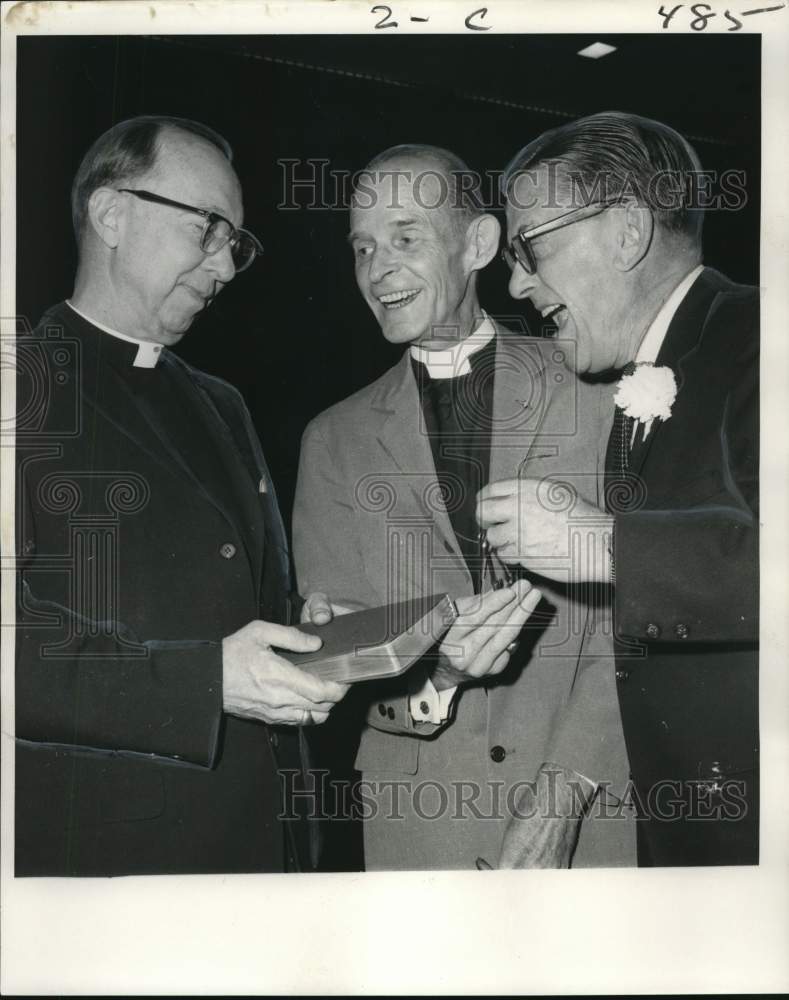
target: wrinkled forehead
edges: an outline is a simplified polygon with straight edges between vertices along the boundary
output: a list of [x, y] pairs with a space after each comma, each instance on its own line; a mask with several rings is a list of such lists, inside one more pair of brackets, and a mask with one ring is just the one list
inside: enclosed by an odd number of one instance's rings
[[150, 173], [150, 179], [156, 183], [156, 192], [194, 206], [217, 212], [239, 226], [243, 220], [243, 203], [240, 183], [230, 162], [213, 144], [197, 136], [172, 130], [161, 134], [155, 163]]
[[359, 175], [351, 203], [352, 226], [364, 219], [386, 221], [404, 213], [437, 230], [443, 230], [451, 223], [452, 193], [449, 179], [436, 165], [420, 160], [413, 159], [391, 161]]

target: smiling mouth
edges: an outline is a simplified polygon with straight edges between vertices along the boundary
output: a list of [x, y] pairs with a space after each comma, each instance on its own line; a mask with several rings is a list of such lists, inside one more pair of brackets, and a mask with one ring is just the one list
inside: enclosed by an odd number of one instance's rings
[[412, 290], [406, 290], [394, 292], [382, 295], [378, 297], [378, 301], [387, 310], [397, 309], [402, 308], [408, 305], [421, 293], [421, 289], [416, 289]]
[[542, 318], [553, 323], [560, 329], [566, 321], [567, 315], [566, 305], [560, 303], [553, 303], [539, 310]]

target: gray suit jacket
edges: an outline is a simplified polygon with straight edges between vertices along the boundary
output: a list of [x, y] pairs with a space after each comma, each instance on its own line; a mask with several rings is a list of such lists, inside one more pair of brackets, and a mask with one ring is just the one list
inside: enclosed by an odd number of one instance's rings
[[[438, 726], [415, 722], [409, 713], [408, 692], [419, 688], [431, 667], [418, 665], [395, 683], [371, 684], [369, 711], [356, 763], [365, 780], [365, 795], [372, 803], [364, 829], [367, 868], [473, 868], [477, 854], [495, 861], [518, 783], [533, 779], [543, 761], [558, 763], [620, 791], [627, 780], [627, 764], [616, 699], [610, 632], [604, 597], [534, 577], [544, 596], [540, 626], [528, 623], [517, 654], [501, 677], [460, 689], [448, 721]], [[300, 592], [323, 590], [338, 604], [357, 609], [444, 591], [456, 597], [473, 593], [472, 581], [438, 490], [435, 468], [408, 351], [398, 363], [375, 382], [315, 418], [304, 432], [294, 516], [294, 549]], [[565, 368], [561, 343], [525, 337], [498, 328], [489, 481], [524, 476], [546, 479], [547, 503], [571, 503], [574, 492], [596, 504], [610, 423], [611, 389], [579, 382]], [[576, 854], [575, 864], [633, 864], [630, 822], [586, 820]]]

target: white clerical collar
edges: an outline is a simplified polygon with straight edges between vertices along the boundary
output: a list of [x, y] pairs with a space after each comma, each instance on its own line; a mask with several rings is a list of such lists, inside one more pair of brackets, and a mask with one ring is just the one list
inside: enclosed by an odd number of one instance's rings
[[417, 345], [411, 345], [410, 352], [412, 357], [426, 366], [431, 379], [445, 379], [468, 374], [471, 370], [469, 358], [488, 344], [495, 335], [495, 328], [490, 318], [483, 312], [483, 322], [465, 339], [445, 350], [430, 350]]
[[130, 343], [137, 344], [138, 348], [133, 363], [133, 367], [142, 368], [154, 368], [157, 364], [163, 348], [161, 344], [143, 340], [127, 335], [108, 327], [77, 309], [71, 301], [67, 300], [66, 304], [87, 322], [113, 337]]
[[703, 265], [698, 265], [683, 278], [662, 306], [643, 338], [634, 360], [638, 363], [654, 363], [658, 356], [670, 324], [678, 308], [698, 276], [703, 272]]

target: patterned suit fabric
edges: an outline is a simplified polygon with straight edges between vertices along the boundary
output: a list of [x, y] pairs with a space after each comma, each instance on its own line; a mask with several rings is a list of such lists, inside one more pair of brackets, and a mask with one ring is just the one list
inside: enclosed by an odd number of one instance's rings
[[[610, 512], [617, 502], [617, 498], [621, 499], [626, 493], [626, 479], [629, 468], [629, 459], [634, 419], [627, 416], [622, 408], [617, 405], [614, 411], [614, 420], [606, 451], [605, 470], [605, 487], [606, 509]], [[622, 376], [631, 375], [635, 370], [635, 364], [629, 363], [622, 371]]]

